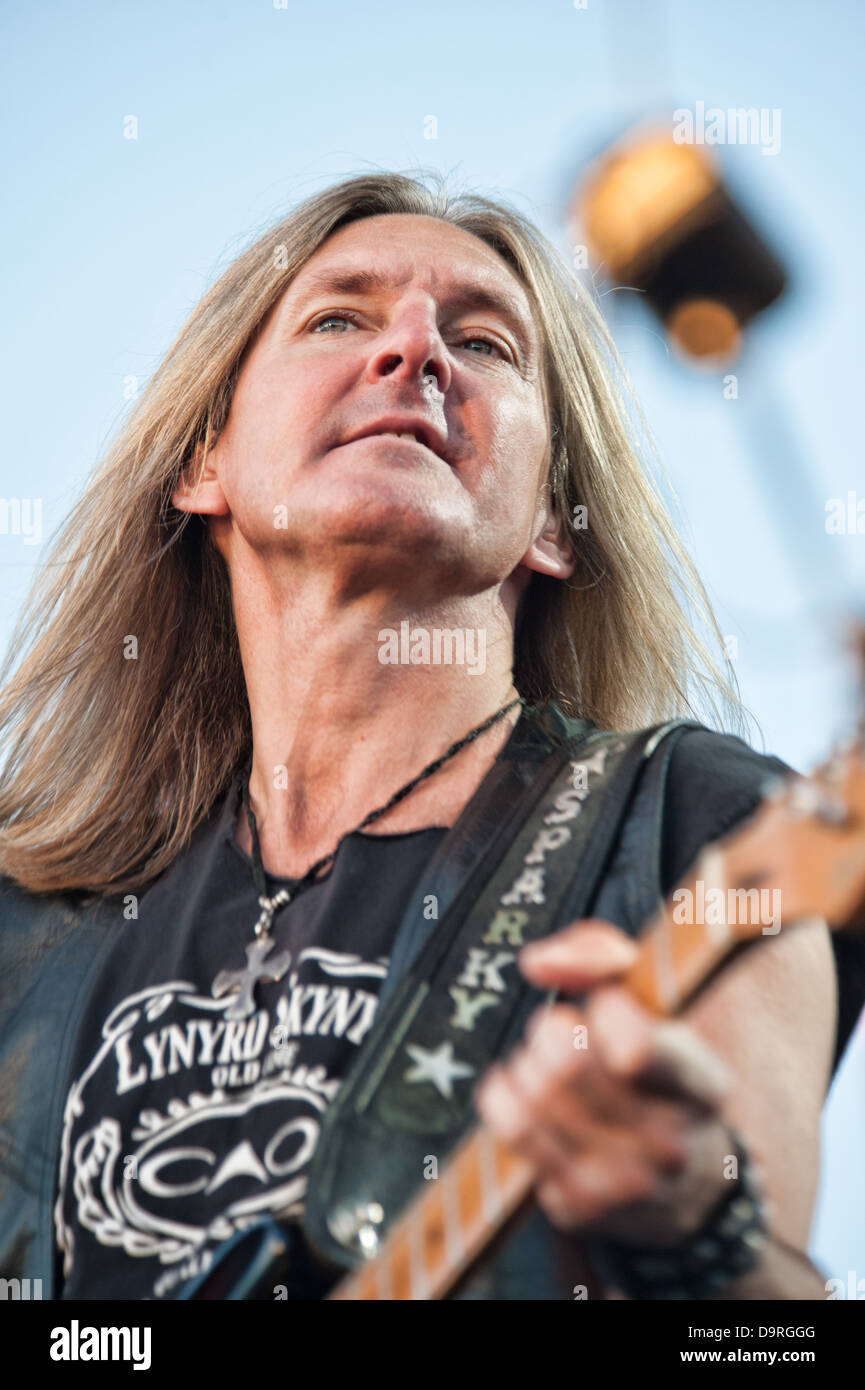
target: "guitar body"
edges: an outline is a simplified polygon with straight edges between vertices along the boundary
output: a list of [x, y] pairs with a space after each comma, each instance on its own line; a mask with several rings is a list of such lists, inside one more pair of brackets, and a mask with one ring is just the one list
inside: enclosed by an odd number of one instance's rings
[[295, 1224], [285, 1226], [268, 1217], [222, 1244], [210, 1267], [183, 1286], [177, 1296], [179, 1300], [252, 1301], [319, 1301], [327, 1297], [345, 1272], [325, 1265], [313, 1254], [299, 1227]]

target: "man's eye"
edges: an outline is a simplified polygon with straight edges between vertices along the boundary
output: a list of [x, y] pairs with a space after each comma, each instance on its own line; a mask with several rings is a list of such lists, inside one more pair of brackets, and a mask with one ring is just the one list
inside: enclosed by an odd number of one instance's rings
[[481, 343], [486, 347], [492, 349], [497, 352], [502, 356], [506, 356], [503, 348], [499, 342], [493, 339], [483, 336], [473, 335], [462, 340], [462, 347], [472, 343]]
[[344, 312], [328, 313], [320, 318], [311, 325], [312, 329], [316, 332], [324, 324], [335, 320], [337, 321], [342, 320], [348, 323], [355, 323], [355, 316]]

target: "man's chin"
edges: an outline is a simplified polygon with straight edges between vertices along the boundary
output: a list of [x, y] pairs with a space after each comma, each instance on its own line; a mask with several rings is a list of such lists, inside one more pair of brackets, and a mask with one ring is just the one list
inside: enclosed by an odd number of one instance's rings
[[314, 534], [331, 542], [404, 552], [407, 547], [420, 547], [423, 554], [429, 549], [462, 550], [477, 531], [476, 520], [467, 493], [425, 476], [411, 476], [407, 470], [398, 470], [385, 476], [362, 473], [336, 487], [336, 478], [318, 488], [313, 496], [297, 500], [298, 508], [293, 521], [309, 538]]
[[344, 516], [329, 516], [327, 520], [327, 543], [335, 557], [337, 552], [355, 556], [358, 562], [381, 571], [402, 571], [410, 576], [423, 569], [428, 573], [440, 566], [444, 569], [461, 568], [461, 560], [470, 553], [470, 532], [462, 525], [422, 513], [371, 506]]

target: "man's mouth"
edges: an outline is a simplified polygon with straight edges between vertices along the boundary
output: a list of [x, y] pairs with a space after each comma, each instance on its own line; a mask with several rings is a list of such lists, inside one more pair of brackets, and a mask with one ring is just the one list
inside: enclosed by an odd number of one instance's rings
[[361, 442], [366, 439], [384, 439], [401, 441], [419, 445], [424, 448], [429, 452], [435, 453], [435, 450], [431, 450], [427, 444], [416, 435], [410, 432], [402, 433], [398, 433], [390, 431], [384, 431], [382, 432], [360, 437], [360, 440], [355, 440], [350, 442]]
[[384, 438], [401, 441], [402, 443], [419, 445], [450, 465], [451, 463], [446, 432], [430, 421], [417, 419], [407, 420], [394, 417], [371, 424], [343, 443], [355, 442], [363, 438]]

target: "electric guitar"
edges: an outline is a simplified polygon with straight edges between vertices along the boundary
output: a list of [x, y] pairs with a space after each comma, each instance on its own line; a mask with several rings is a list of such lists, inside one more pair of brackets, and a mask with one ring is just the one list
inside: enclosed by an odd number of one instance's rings
[[[865, 929], [865, 719], [856, 738], [840, 748], [809, 778], [792, 776], [773, 783], [755, 813], [732, 833], [702, 850], [690, 872], [641, 931], [638, 958], [621, 983], [648, 1009], [661, 1017], [678, 1014], [736, 947], [815, 917], [823, 917], [831, 929]], [[479, 1125], [461, 1142], [442, 1171], [395, 1221], [386, 1238], [365, 1263], [346, 1275], [311, 1260], [299, 1234], [271, 1220], [233, 1238], [208, 1271], [187, 1286], [181, 1297], [197, 1299], [273, 1298], [278, 1285], [282, 1297], [344, 1301], [445, 1299], [529, 1203], [536, 1177], [531, 1166]], [[772, 924], [767, 926], [763, 893], [772, 895]], [[710, 911], [720, 892], [725, 911]], [[774, 907], [780, 900], [782, 921], [776, 925]]]

